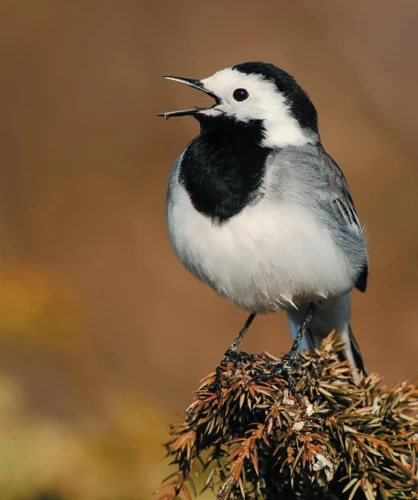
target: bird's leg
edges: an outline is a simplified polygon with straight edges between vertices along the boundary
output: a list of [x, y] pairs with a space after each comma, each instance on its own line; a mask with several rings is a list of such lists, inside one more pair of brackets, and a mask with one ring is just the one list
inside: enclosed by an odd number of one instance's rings
[[221, 361], [220, 366], [217, 367], [216, 372], [215, 387], [216, 385], [218, 393], [220, 389], [220, 376], [223, 368], [226, 367], [229, 362], [233, 362], [234, 363], [243, 358], [248, 357], [248, 355], [244, 353], [238, 353], [237, 348], [243, 339], [247, 331], [254, 319], [257, 313], [251, 313], [245, 323], [243, 327], [238, 334], [230, 346], [225, 352]]
[[303, 321], [295, 338], [292, 346], [289, 352], [283, 356], [281, 361], [269, 363], [270, 365], [276, 367], [268, 373], [264, 373], [253, 378], [252, 380], [269, 380], [273, 378], [277, 375], [283, 373], [285, 374], [292, 392], [300, 403], [300, 398], [296, 390], [296, 386], [293, 378], [291, 372], [293, 361], [297, 358], [298, 354], [297, 351], [313, 316], [320, 304], [319, 302], [311, 302], [309, 305]]
[[223, 357], [221, 362], [221, 366], [226, 366], [230, 362], [235, 362], [239, 356], [237, 352], [237, 348], [243, 339], [247, 331], [254, 319], [257, 313], [251, 313], [245, 323], [243, 327], [238, 334], [230, 346], [225, 353]]
[[311, 302], [309, 305], [303, 321], [295, 338], [290, 351], [282, 358], [285, 362], [287, 361], [291, 363], [297, 356], [297, 351], [304, 336], [311, 320], [314, 314], [318, 308], [321, 302]]

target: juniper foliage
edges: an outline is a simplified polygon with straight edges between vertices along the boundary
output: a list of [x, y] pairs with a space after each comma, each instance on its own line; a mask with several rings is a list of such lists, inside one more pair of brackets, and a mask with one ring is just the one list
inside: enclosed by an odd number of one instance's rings
[[184, 416], [184, 422], [171, 425], [171, 440], [166, 444], [167, 454], [175, 467], [173, 474], [166, 479], [158, 491], [161, 500], [191, 499], [191, 492], [196, 496], [195, 479], [205, 476], [205, 488], [211, 488], [219, 500], [236, 499], [348, 499], [405, 499], [418, 498], [418, 470], [417, 463], [418, 441], [418, 388], [410, 382], [400, 383], [391, 388], [382, 387], [380, 375], [372, 374], [355, 382], [352, 369], [347, 361], [341, 361], [338, 354], [345, 347], [339, 335], [332, 333], [324, 341], [320, 349], [313, 352], [304, 352], [294, 364], [294, 374], [302, 401], [301, 406], [290, 392], [285, 378], [279, 376], [268, 382], [252, 381], [253, 377], [268, 370], [273, 357], [265, 352], [259, 356], [245, 356], [222, 372], [219, 396], [215, 386], [215, 373], [211, 373], [204, 378]]

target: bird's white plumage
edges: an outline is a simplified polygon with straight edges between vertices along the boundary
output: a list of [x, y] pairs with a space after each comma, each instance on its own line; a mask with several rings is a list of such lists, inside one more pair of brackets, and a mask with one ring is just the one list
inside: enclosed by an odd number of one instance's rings
[[[265, 132], [262, 145], [266, 147], [281, 147], [287, 145], [302, 146], [318, 139], [311, 131], [303, 130], [296, 119], [292, 116], [284, 96], [278, 91], [274, 83], [255, 74], [244, 74], [236, 69], [228, 68], [216, 73], [212, 76], [201, 81], [205, 88], [221, 99], [221, 103], [211, 108], [199, 112], [211, 116], [223, 114], [233, 117], [240, 121], [245, 122], [252, 120], [262, 120]], [[245, 88], [249, 94], [249, 98], [241, 102], [234, 100], [233, 93], [236, 88]]]
[[266, 196], [261, 202], [248, 206], [237, 215], [221, 225], [213, 224], [212, 220], [195, 210], [185, 189], [174, 177], [178, 174], [173, 171], [172, 189], [168, 206], [169, 233], [174, 248], [182, 264], [201, 280], [207, 283], [221, 295], [228, 298], [238, 306], [251, 312], [266, 312], [284, 309], [314, 300], [318, 300], [344, 294], [351, 289], [354, 271], [343, 252], [335, 243], [327, 228], [319, 222], [308, 208], [288, 201], [280, 203]]

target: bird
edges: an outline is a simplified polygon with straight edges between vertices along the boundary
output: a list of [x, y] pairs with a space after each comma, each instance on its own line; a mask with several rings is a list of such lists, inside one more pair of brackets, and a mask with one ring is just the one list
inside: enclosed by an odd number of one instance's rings
[[191, 141], [175, 162], [170, 174], [166, 205], [169, 237], [177, 257], [186, 269], [220, 295], [250, 314], [247, 321], [222, 358], [221, 367], [239, 358], [238, 346], [256, 315], [281, 311], [286, 311], [293, 340], [292, 348], [266, 378], [283, 371], [289, 374], [291, 365], [302, 350], [319, 348], [323, 339], [333, 330], [340, 332], [347, 345], [341, 356], [350, 362], [357, 374], [367, 372], [350, 324], [351, 295], [354, 288], [365, 292], [368, 278], [368, 257], [366, 240], [344, 174], [323, 147], [318, 129], [317, 111], [309, 96], [291, 75], [273, 64], [262, 62], [245, 62], [219, 71], [202, 80], [169, 76], [164, 78], [189, 86], [210, 96], [214, 101], [213, 105], [158, 114], [166, 118], [191, 116], [200, 124], [200, 134]]

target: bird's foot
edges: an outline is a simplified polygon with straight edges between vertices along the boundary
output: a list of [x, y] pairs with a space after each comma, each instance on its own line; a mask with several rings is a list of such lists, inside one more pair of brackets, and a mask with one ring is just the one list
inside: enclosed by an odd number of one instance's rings
[[233, 348], [228, 348], [223, 357], [221, 362], [221, 366], [225, 368], [229, 362], [235, 364], [240, 363], [244, 363], [253, 360], [256, 355], [252, 354], [242, 351], [238, 351]]
[[272, 367], [272, 370], [259, 374], [252, 378], [250, 382], [264, 381], [265, 382], [269, 381], [273, 379], [279, 375], [282, 375], [286, 379], [293, 394], [297, 400], [300, 405], [302, 401], [298, 393], [296, 388], [296, 384], [292, 374], [292, 368], [293, 362], [298, 358], [298, 353], [291, 350], [290, 352], [284, 355], [280, 361], [269, 361], [266, 366]]
[[242, 351], [237, 351], [237, 348], [230, 347], [224, 354], [220, 364], [216, 369], [215, 388], [216, 393], [219, 395], [221, 390], [221, 375], [225, 370], [228, 364], [231, 363], [235, 365], [239, 364], [243, 364], [248, 362], [254, 359], [257, 355], [247, 353]]

